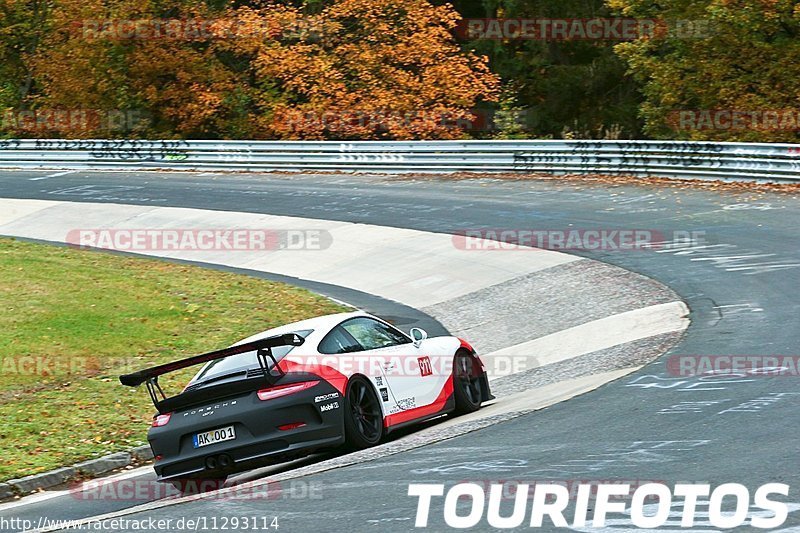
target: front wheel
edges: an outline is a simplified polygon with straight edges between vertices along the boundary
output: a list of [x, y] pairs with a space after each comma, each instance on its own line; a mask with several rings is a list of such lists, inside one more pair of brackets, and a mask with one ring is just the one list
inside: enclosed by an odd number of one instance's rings
[[358, 450], [367, 448], [378, 444], [383, 436], [383, 417], [380, 403], [371, 385], [366, 379], [359, 377], [353, 377], [348, 384], [344, 402], [345, 403], [344, 422], [346, 444], [349, 448]]
[[455, 414], [466, 414], [476, 411], [480, 408], [482, 400], [482, 394], [480, 382], [481, 373], [477, 362], [473, 356], [465, 351], [461, 350], [455, 354], [453, 369], [453, 380], [455, 404]]

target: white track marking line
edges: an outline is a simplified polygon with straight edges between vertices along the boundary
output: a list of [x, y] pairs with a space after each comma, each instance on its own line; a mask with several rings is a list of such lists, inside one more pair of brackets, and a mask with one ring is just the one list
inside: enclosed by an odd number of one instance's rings
[[[596, 389], [603, 385], [639, 370], [642, 366], [634, 366], [626, 368], [569, 379], [533, 388], [507, 396], [502, 396], [477, 411], [438, 423], [433, 428], [439, 431], [444, 428], [450, 427], [511, 412], [534, 411], [550, 406]], [[423, 429], [419, 434], [425, 433]]]
[[46, 179], [56, 177], [72, 174], [73, 174], [79, 171], [76, 170], [69, 170], [71, 171], [66, 171], [48, 175], [39, 177], [31, 178], [29, 178], [29, 181], [37, 181]]
[[[687, 317], [689, 310], [683, 302], [676, 301], [651, 306], [610, 316], [566, 329], [549, 335], [528, 341], [483, 356], [486, 368], [495, 368], [499, 365], [493, 365], [492, 358], [521, 356], [526, 358], [525, 370], [578, 357], [590, 353], [665, 333], [680, 331], [688, 327], [689, 321]], [[513, 374], [512, 373], [491, 375], [491, 379]]]

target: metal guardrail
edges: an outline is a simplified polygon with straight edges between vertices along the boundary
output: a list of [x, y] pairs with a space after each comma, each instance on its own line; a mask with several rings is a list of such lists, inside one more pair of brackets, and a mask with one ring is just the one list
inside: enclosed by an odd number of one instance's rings
[[400, 173], [419, 172], [527, 172], [560, 174], [586, 173], [708, 179], [786, 181], [800, 181], [800, 145], [787, 144], [663, 141], [573, 141], [551, 140], [489, 141], [267, 141], [99, 140], [12, 139], [0, 141], [0, 168], [49, 169], [159, 169], [221, 171], [366, 171]]

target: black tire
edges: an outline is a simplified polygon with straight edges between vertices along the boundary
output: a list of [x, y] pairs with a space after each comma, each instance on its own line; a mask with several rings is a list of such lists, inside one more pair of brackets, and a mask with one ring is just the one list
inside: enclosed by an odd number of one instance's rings
[[183, 495], [199, 494], [209, 492], [223, 488], [227, 477], [222, 477], [220, 478], [183, 478], [170, 480], [170, 483]]
[[381, 405], [370, 382], [361, 377], [357, 376], [349, 380], [344, 401], [345, 406], [344, 417], [344, 424], [346, 445], [349, 449], [358, 450], [363, 449], [377, 445], [383, 437], [383, 419]]
[[455, 404], [456, 404], [454, 415], [465, 414], [477, 411], [481, 407], [482, 397], [482, 392], [480, 382], [481, 373], [479, 364], [473, 356], [464, 350], [459, 350], [454, 357], [453, 370], [453, 380]]

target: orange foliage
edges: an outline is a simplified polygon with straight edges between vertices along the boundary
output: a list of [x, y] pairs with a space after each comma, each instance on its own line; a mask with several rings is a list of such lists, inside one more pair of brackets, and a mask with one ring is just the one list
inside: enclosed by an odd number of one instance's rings
[[[459, 16], [450, 6], [435, 7], [426, 0], [333, 0], [316, 15], [306, 16], [301, 9], [275, 3], [252, 7], [225, 7], [215, 10], [193, 0], [59, 0], [48, 14], [48, 31], [35, 52], [26, 59], [33, 76], [35, 89], [24, 101], [29, 108], [103, 111], [138, 110], [150, 120], [118, 131], [102, 121], [68, 123], [51, 135], [70, 137], [124, 136], [317, 139], [432, 138], [460, 138], [466, 134], [458, 122], [473, 119], [470, 109], [482, 101], [495, 101], [500, 80], [489, 70], [486, 59], [462, 51], [450, 32]], [[33, 136], [49, 136], [38, 130]]]
[[450, 6], [435, 7], [425, 0], [342, 0], [333, 3], [317, 15], [307, 16], [297, 9], [273, 6], [261, 9], [241, 8], [230, 15], [249, 25], [244, 34], [257, 34], [259, 28], [277, 24], [284, 28], [300, 28], [296, 38], [273, 39], [243, 38], [225, 43], [233, 49], [250, 55], [257, 79], [278, 86], [282, 103], [267, 98], [262, 104], [266, 112], [257, 118], [261, 135], [290, 139], [461, 138], [464, 130], [454, 126], [460, 120], [473, 120], [470, 109], [480, 101], [496, 101], [499, 79], [489, 71], [486, 59], [462, 52], [450, 33], [459, 16]]

